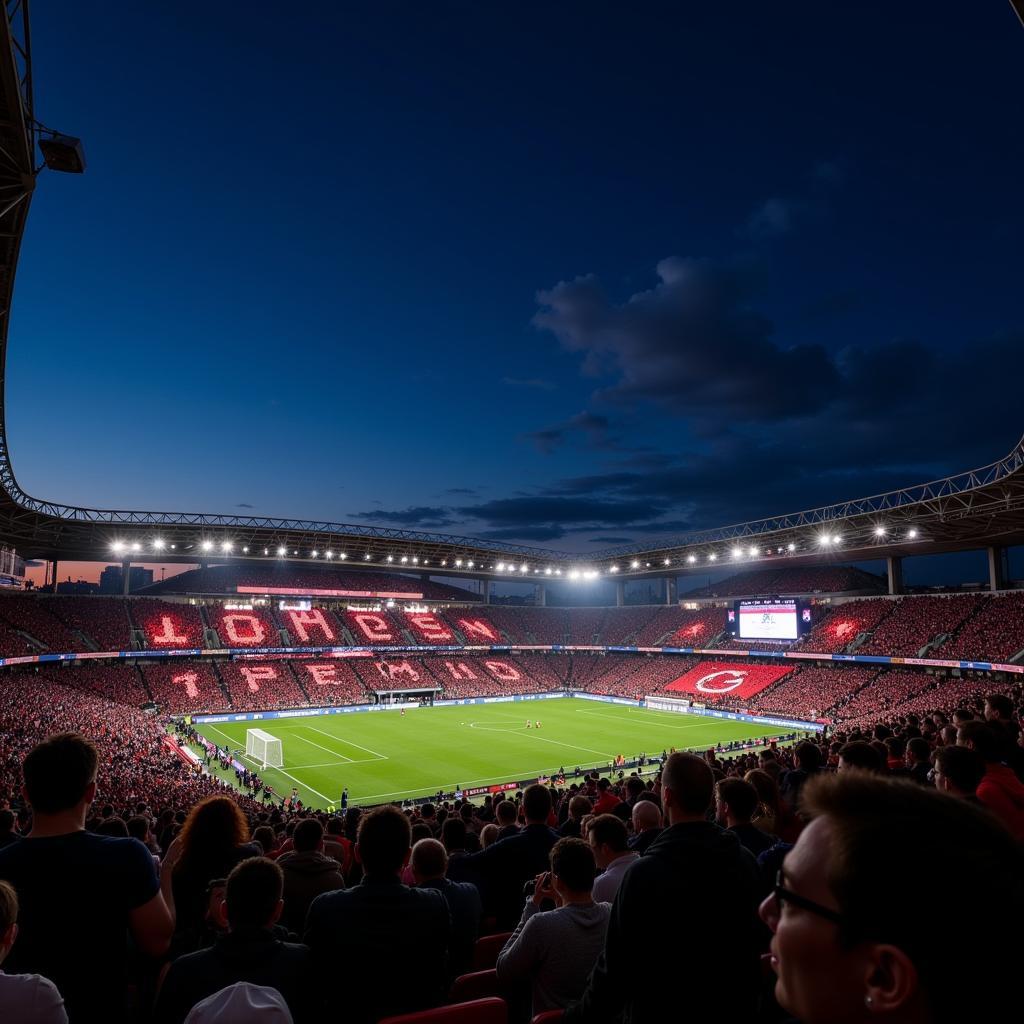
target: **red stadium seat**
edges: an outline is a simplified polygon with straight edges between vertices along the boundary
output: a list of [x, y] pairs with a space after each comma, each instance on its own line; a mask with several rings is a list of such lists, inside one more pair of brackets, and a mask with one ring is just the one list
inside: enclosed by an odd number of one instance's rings
[[551, 1024], [562, 1019], [564, 1015], [564, 1010], [551, 1010], [540, 1013], [536, 1015], [532, 1018], [531, 1024]]
[[384, 1018], [377, 1024], [507, 1024], [508, 1016], [507, 1006], [504, 1000], [496, 997], [489, 997], [413, 1013]]
[[474, 945], [473, 966], [475, 973], [495, 967], [498, 955], [513, 933], [508, 931], [479, 937]]
[[498, 980], [496, 969], [492, 968], [487, 970], [481, 970], [459, 976], [454, 980], [450, 993], [450, 1000], [455, 1003], [479, 999], [492, 996], [503, 997], [501, 984]]

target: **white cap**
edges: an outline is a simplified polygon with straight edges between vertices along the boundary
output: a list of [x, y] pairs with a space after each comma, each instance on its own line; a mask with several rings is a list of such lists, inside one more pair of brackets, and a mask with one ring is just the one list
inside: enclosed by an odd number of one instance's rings
[[245, 982], [238, 982], [219, 991], [196, 1004], [185, 1019], [185, 1024], [237, 1024], [246, 1024], [251, 1021], [261, 1024], [293, 1024], [293, 1018], [280, 992], [272, 987], [260, 986]]

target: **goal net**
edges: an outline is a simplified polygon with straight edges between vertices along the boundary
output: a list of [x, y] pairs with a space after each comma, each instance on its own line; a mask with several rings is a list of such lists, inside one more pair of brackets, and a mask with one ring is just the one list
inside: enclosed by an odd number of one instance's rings
[[283, 767], [282, 743], [280, 739], [260, 729], [248, 729], [246, 735], [246, 756], [261, 763], [262, 767]]

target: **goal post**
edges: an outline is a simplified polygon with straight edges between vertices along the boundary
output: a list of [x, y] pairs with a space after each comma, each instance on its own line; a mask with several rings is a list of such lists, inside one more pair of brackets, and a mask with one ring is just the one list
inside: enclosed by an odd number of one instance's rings
[[283, 767], [282, 740], [261, 729], [248, 729], [246, 733], [246, 756], [261, 763], [263, 768], [272, 767], [278, 768]]

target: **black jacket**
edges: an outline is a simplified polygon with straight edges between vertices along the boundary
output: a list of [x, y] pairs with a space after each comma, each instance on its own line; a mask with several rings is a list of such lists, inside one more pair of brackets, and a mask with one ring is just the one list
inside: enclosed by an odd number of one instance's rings
[[316, 979], [310, 972], [310, 951], [304, 945], [282, 942], [268, 929], [239, 929], [219, 938], [213, 947], [182, 956], [171, 964], [157, 1000], [154, 1015], [154, 1024], [181, 1024], [196, 1003], [230, 985], [242, 981], [277, 989], [288, 1005], [296, 1024], [312, 1019], [305, 994], [315, 987]]
[[581, 1002], [567, 1011], [565, 1024], [595, 1024], [622, 1020], [626, 1024], [662, 1024], [666, 1019], [665, 991], [660, 984], [636, 984], [636, 955], [639, 948], [645, 949], [647, 977], [670, 980], [684, 1002], [677, 1010], [689, 1019], [750, 1020], [755, 1015], [759, 975], [758, 882], [756, 862], [733, 835], [709, 822], [687, 822], [666, 828], [624, 875], [613, 906], [604, 949], [592, 973]]
[[347, 991], [343, 1018], [346, 1024], [368, 1024], [382, 1017], [409, 1013], [439, 1005], [446, 996], [451, 919], [445, 897], [437, 891], [406, 887], [396, 877], [383, 879], [364, 878], [358, 886], [321, 895], [310, 905], [304, 939], [313, 954], [314, 965], [322, 978], [343, 978], [352, 980], [352, 988]]
[[524, 885], [538, 874], [548, 870], [550, 850], [561, 836], [545, 824], [529, 824], [515, 835], [499, 840], [486, 849], [472, 855], [466, 860], [471, 872], [468, 878], [477, 884], [482, 896], [485, 914], [497, 917], [498, 930], [513, 930], [519, 921], [524, 900]]

